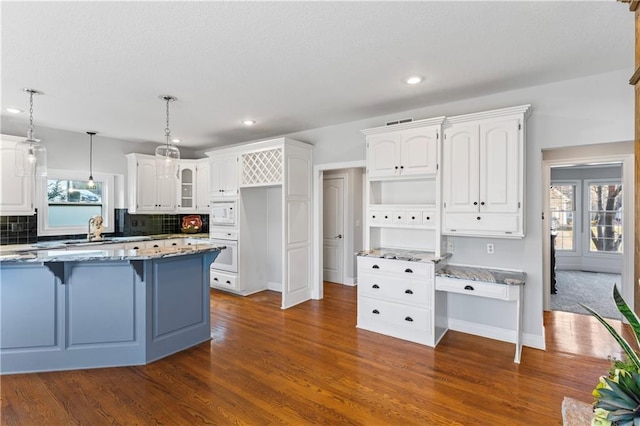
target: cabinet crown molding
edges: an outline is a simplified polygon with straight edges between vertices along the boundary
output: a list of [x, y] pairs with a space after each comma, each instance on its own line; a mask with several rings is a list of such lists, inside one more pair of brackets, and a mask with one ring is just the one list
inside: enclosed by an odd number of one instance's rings
[[398, 130], [402, 130], [437, 125], [441, 125], [447, 117], [441, 116], [439, 117], [417, 120], [405, 123], [396, 124], [364, 129], [360, 132], [366, 135], [382, 133], [393, 132]]
[[447, 122], [451, 124], [481, 120], [496, 118], [512, 115], [524, 115], [525, 120], [531, 115], [531, 104], [517, 106], [506, 108], [492, 110], [456, 116], [446, 117]]

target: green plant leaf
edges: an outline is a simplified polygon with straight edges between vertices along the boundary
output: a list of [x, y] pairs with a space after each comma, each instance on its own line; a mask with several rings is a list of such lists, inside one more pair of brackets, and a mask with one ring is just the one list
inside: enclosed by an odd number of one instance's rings
[[579, 304], [595, 317], [609, 332], [619, 344], [634, 365], [636, 371], [640, 371], [640, 359], [625, 339], [621, 336], [618, 333], [607, 321], [591, 308], [581, 303]]
[[613, 287], [613, 297], [618, 309], [623, 316], [627, 319], [634, 333], [635, 338], [637, 346], [640, 347], [640, 320], [636, 314], [630, 309], [622, 297], [617, 289], [616, 283]]
[[605, 381], [611, 389], [611, 392], [607, 389], [603, 389], [600, 391], [602, 395], [604, 391], [605, 393], [613, 392], [616, 397], [628, 404], [631, 409], [635, 408], [639, 405], [634, 399], [627, 394], [628, 390], [624, 385], [621, 386], [620, 384], [616, 383], [610, 379], [606, 378], [605, 377]]

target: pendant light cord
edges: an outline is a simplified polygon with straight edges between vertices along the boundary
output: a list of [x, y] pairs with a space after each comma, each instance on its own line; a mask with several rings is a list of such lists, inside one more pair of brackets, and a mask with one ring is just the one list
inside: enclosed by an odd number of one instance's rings
[[92, 169], [92, 148], [93, 142], [92, 144], [93, 135], [94, 134], [90, 133], [90, 178], [94, 177], [93, 176]]
[[30, 104], [29, 115], [30, 113], [28, 132], [27, 139], [32, 141], [33, 137], [33, 98], [34, 92], [33, 90], [29, 90], [30, 96]]
[[169, 146], [170, 138], [169, 118], [169, 106], [170, 98], [166, 96], [166, 126], [165, 131], [166, 145]]

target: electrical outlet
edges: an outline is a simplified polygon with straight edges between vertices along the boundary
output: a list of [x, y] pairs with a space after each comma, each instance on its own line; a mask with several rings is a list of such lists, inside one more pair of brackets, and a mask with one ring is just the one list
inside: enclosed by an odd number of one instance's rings
[[488, 244], [487, 245], [487, 253], [490, 254], [494, 254], [494, 244], [490, 243]]

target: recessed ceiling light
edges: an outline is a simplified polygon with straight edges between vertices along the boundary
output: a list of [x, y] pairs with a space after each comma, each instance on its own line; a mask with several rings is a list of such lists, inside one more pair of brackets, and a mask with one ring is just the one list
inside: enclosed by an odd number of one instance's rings
[[417, 76], [411, 76], [406, 79], [405, 82], [410, 85], [413, 85], [421, 83], [424, 79], [422, 76]]
[[247, 119], [248, 120], [242, 120], [242, 123], [246, 126], [251, 126], [255, 124], [256, 124], [256, 122], [255, 120], [251, 120]]
[[182, 140], [178, 138], [175, 138], [173, 139], [172, 140], [173, 143], [178, 143], [182, 142]]
[[17, 108], [12, 107], [9, 107], [5, 108], [5, 111], [15, 114], [22, 113], [23, 111]]

